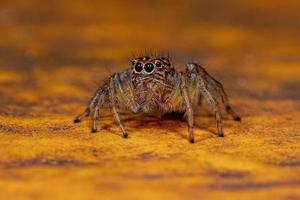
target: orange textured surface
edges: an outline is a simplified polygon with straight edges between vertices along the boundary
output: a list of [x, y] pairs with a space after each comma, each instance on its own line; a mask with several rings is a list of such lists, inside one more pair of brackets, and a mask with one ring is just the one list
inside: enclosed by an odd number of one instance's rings
[[[27, 1], [1, 1], [0, 10], [0, 166], [0, 199], [195, 199], [300, 199], [300, 37], [300, 1], [270, 1], [266, 0], [213, 2], [183, 1], [154, 1], [142, 4], [135, 0], [106, 2], [98, 1], [60, 1], [55, 4], [31, 0]], [[152, 116], [122, 114], [129, 134], [129, 140], [123, 139], [107, 108], [102, 111], [99, 125], [100, 133], [90, 134], [90, 122], [87, 120], [80, 124], [72, 124], [73, 117], [83, 110], [89, 98], [103, 79], [111, 73], [122, 71], [129, 65], [132, 55], [155, 50], [170, 51], [173, 64], [181, 71], [187, 61], [199, 61], [212, 75], [223, 83], [235, 109], [242, 117], [242, 123], [236, 123], [225, 115], [224, 128], [225, 138], [216, 137], [215, 120], [206, 107], [197, 109], [195, 120], [195, 131], [196, 143], [191, 145], [187, 140], [187, 126], [185, 120]]]

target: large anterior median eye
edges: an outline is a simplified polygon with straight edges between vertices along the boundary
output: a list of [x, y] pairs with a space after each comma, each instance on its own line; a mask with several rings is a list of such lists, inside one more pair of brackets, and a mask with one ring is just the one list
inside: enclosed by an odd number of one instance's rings
[[154, 65], [151, 63], [147, 63], [144, 67], [145, 72], [150, 73], [154, 70]]
[[139, 62], [137, 62], [134, 66], [134, 68], [135, 72], [139, 72], [138, 73], [142, 71], [143, 69], [143, 64]]

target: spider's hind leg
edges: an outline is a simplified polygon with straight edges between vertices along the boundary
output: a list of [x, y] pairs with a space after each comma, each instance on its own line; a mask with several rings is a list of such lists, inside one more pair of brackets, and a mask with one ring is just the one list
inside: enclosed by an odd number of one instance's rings
[[235, 121], [241, 121], [241, 119], [239, 115], [233, 110], [231, 104], [230, 105], [228, 97], [224, 89], [222, 84], [210, 76], [209, 75], [209, 80], [214, 88], [219, 94], [221, 96], [222, 102], [225, 108], [226, 112], [232, 116]]
[[228, 105], [224, 104], [227, 106], [225, 106], [226, 112], [232, 116], [235, 121], [241, 121], [241, 117], [238, 115], [237, 114], [228, 103]]

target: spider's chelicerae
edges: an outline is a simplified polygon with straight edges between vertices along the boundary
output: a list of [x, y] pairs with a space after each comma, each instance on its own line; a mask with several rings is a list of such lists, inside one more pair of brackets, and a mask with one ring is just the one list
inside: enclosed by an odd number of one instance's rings
[[199, 101], [203, 96], [207, 101], [215, 115], [218, 134], [222, 138], [224, 135], [222, 128], [222, 121], [219, 98], [226, 110], [236, 121], [240, 121], [240, 117], [233, 111], [226, 94], [221, 83], [216, 80], [206, 72], [206, 70], [196, 63], [187, 63], [185, 72], [179, 72], [175, 71], [168, 58], [160, 57], [141, 57], [133, 60], [130, 68], [121, 73], [114, 74], [104, 81], [90, 101], [84, 112], [75, 118], [74, 122], [78, 123], [85, 117], [91, 115], [92, 121], [92, 132], [96, 132], [100, 108], [107, 104], [111, 109], [116, 122], [120, 128], [125, 139], [128, 135], [122, 122], [118, 109], [124, 107], [135, 113], [141, 112], [150, 113], [160, 111], [163, 113], [177, 112], [186, 113], [186, 117], [188, 126], [189, 138], [190, 143], [194, 143], [193, 127], [194, 117], [194, 111]]

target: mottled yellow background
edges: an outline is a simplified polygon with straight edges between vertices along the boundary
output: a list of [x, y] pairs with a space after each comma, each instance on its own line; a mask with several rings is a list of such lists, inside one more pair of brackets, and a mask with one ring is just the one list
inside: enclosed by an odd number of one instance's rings
[[[191, 0], [166, 1], [162, 0], [142, 1], [133, 0], [115, 1], [94, 1], [90, 0], [72, 1], [65, 0], [44, 1], [32, 0], [6, 1], [0, 0], [0, 196], [0, 200], [41, 199], [179, 199], [282, 199], [291, 200], [300, 199], [300, 4], [298, 0], [235, 0], [213, 1]], [[131, 57], [147, 52], [170, 53], [172, 62], [177, 69], [182, 70], [187, 61], [198, 61], [216, 78], [223, 83], [237, 112], [242, 116], [242, 123], [236, 123], [226, 116], [224, 124], [225, 138], [217, 138], [214, 118], [206, 107], [197, 109], [195, 120], [196, 143], [192, 145], [187, 142], [187, 128], [184, 120], [170, 117], [161, 119], [155, 116], [123, 114], [123, 118], [129, 133], [129, 140], [123, 139], [107, 108], [101, 111], [100, 133], [91, 134], [89, 121], [76, 125], [72, 123], [74, 116], [82, 111], [99, 83], [111, 73], [122, 71], [129, 66]]]

